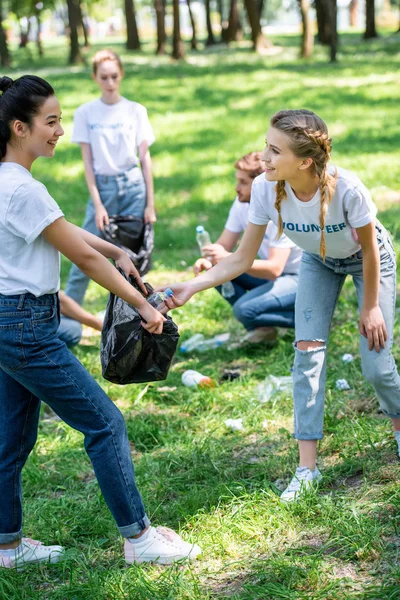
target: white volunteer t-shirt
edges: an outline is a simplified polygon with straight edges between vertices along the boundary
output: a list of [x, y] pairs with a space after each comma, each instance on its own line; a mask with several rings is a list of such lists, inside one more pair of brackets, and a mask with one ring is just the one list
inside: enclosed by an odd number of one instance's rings
[[109, 105], [99, 99], [86, 103], [78, 108], [74, 114], [72, 142], [90, 144], [93, 158], [93, 166], [95, 174], [104, 175], [116, 175], [126, 172], [138, 165], [138, 147], [145, 140], [149, 146], [156, 140], [149, 121], [146, 108], [137, 102], [130, 101], [123, 97], [118, 103]]
[[[283, 271], [285, 273], [295, 274], [298, 273], [300, 264], [302, 251], [285, 235], [283, 235], [277, 239], [278, 228], [271, 222], [267, 226], [263, 241], [258, 252], [259, 257], [264, 260], [268, 259], [269, 253], [269, 248], [273, 247], [282, 248], [290, 248], [291, 251]], [[246, 229], [249, 219], [250, 202], [240, 202], [237, 197], [232, 206], [227, 220], [225, 226], [226, 229], [234, 233], [241, 233]]]
[[21, 294], [29, 292], [38, 297], [45, 294], [58, 292], [60, 285], [60, 259], [59, 252], [40, 235], [45, 228], [63, 215], [61, 209], [49, 194], [45, 186], [34, 179], [29, 171], [17, 163], [0, 163], [0, 294], [8, 295]]
[[[325, 236], [327, 249], [326, 256], [333, 258], [346, 258], [357, 252], [361, 246], [353, 237], [352, 228], [362, 227], [375, 220], [377, 209], [372, 200], [369, 192], [357, 176], [344, 169], [329, 166], [329, 173], [334, 174], [336, 168], [338, 175], [336, 189], [326, 215], [325, 222]], [[281, 204], [281, 212], [284, 233], [301, 248], [310, 253], [319, 254], [320, 244], [320, 228], [319, 224], [320, 198], [319, 190], [309, 202], [302, 202], [296, 197], [287, 181], [285, 185], [287, 197]], [[249, 221], [258, 225], [266, 224], [270, 221], [278, 225], [278, 214], [274, 206], [276, 195], [275, 188], [276, 182], [267, 182], [263, 173], [253, 181], [250, 206]]]

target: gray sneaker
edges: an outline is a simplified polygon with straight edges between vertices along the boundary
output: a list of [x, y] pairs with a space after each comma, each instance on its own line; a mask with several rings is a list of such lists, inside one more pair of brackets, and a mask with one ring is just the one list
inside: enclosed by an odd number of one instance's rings
[[283, 492], [280, 498], [281, 502], [292, 502], [298, 500], [300, 496], [316, 482], [316, 483], [322, 479], [322, 475], [318, 469], [312, 470], [306, 467], [297, 467], [295, 474], [287, 488]]

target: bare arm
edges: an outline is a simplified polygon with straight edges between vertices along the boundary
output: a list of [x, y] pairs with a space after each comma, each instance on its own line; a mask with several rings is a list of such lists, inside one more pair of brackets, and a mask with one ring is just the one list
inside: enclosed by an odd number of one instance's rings
[[91, 147], [89, 143], [80, 143], [81, 151], [84, 164], [85, 176], [89, 193], [95, 209], [95, 217], [96, 225], [99, 230], [103, 230], [105, 225], [109, 224], [108, 214], [102, 203], [101, 198], [96, 183], [93, 167], [93, 159]]
[[72, 225], [64, 218], [60, 218], [44, 229], [43, 235], [46, 240], [80, 268], [86, 275], [102, 286], [134, 306], [138, 309], [142, 317], [148, 323], [143, 325], [150, 333], [161, 333], [164, 319], [156, 310], [147, 303], [145, 299], [117, 270], [107, 259], [88, 244], [79, 233], [79, 229]]
[[285, 266], [291, 252], [290, 248], [285, 248], [271, 247], [269, 250], [268, 259], [263, 260], [257, 259], [254, 261], [252, 266], [246, 273], [252, 276], [273, 281], [282, 275]]
[[147, 142], [143, 141], [139, 147], [139, 157], [146, 189], [146, 199], [145, 222], [156, 223], [156, 218], [154, 196], [154, 188], [151, 157]]
[[240, 233], [235, 233], [228, 230], [225, 228], [215, 244], [212, 244], [206, 248], [211, 249], [211, 254], [206, 254], [197, 260], [193, 266], [194, 275], [197, 276], [203, 271], [208, 270], [214, 266], [221, 260], [230, 254], [235, 247], [240, 237]]
[[363, 261], [364, 297], [359, 326], [361, 334], [368, 339], [368, 345], [370, 350], [374, 349], [379, 353], [380, 347], [384, 348], [387, 337], [386, 325], [379, 304], [380, 261], [375, 229], [375, 223], [373, 222], [356, 230], [359, 242], [361, 245]]
[[93, 328], [100, 331], [102, 330], [102, 320], [96, 317], [87, 311], [82, 308], [77, 302], [68, 296], [64, 293], [60, 291], [59, 293], [60, 307], [60, 312], [65, 316], [75, 320], [83, 324]]

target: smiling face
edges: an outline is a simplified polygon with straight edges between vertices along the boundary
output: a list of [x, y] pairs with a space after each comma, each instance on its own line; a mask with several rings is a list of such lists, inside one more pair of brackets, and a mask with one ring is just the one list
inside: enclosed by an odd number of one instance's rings
[[237, 196], [240, 202], [246, 203], [250, 202], [251, 193], [251, 189], [254, 178], [246, 171], [237, 168], [235, 175], [236, 179], [236, 190]]
[[297, 157], [290, 148], [290, 138], [280, 130], [270, 127], [266, 136], [266, 146], [262, 156], [262, 160], [265, 166], [265, 177], [267, 181], [279, 181], [284, 180], [289, 181], [296, 178], [299, 174], [299, 172], [310, 166], [310, 160]]
[[65, 133], [61, 125], [61, 111], [59, 103], [55, 96], [49, 96], [44, 102], [41, 107], [39, 113], [34, 116], [30, 127], [20, 122], [15, 123], [16, 127], [20, 127], [23, 135], [19, 131], [19, 135], [23, 140], [23, 148], [34, 160], [39, 157], [52, 157], [55, 152], [55, 148], [59, 138]]
[[119, 97], [119, 89], [123, 74], [117, 61], [113, 60], [105, 60], [98, 65], [96, 72], [93, 77], [99, 86], [102, 93], [103, 99], [112, 101], [115, 97]]

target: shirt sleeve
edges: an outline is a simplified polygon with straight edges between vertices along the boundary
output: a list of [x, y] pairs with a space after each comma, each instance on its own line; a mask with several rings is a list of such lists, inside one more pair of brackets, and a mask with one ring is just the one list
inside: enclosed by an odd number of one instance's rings
[[59, 218], [64, 216], [60, 208], [43, 185], [37, 182], [33, 182], [28, 184], [22, 184], [14, 193], [11, 199], [7, 210], [5, 222], [9, 230], [15, 235], [24, 239], [27, 244], [31, 244], [42, 232], [49, 225]]
[[377, 213], [377, 209], [367, 189], [364, 190], [359, 187], [355, 187], [346, 194], [344, 203], [348, 221], [351, 227], [356, 228], [362, 227], [368, 224], [374, 220]]
[[71, 141], [74, 143], [90, 143], [89, 129], [89, 125], [87, 121], [85, 108], [86, 107], [82, 106], [75, 111], [73, 122], [73, 129]]
[[240, 217], [238, 213], [240, 209], [239, 199], [236, 199], [233, 204], [231, 208], [229, 213], [228, 218], [225, 224], [225, 229], [231, 232], [236, 233], [240, 233], [244, 231]]
[[147, 142], [149, 147], [154, 143], [155, 139], [154, 133], [149, 120], [146, 108], [141, 105], [137, 105], [137, 119], [136, 142], [137, 149], [143, 141]]
[[268, 223], [271, 219], [268, 213], [268, 209], [267, 198], [263, 198], [263, 190], [262, 181], [257, 177], [254, 181], [252, 185], [250, 205], [249, 214], [249, 222], [258, 225], [264, 225]]
[[293, 248], [297, 245], [284, 234], [282, 234], [277, 240], [278, 229], [272, 221], [268, 224], [266, 233], [268, 234], [269, 242], [269, 247], [284, 248]]

